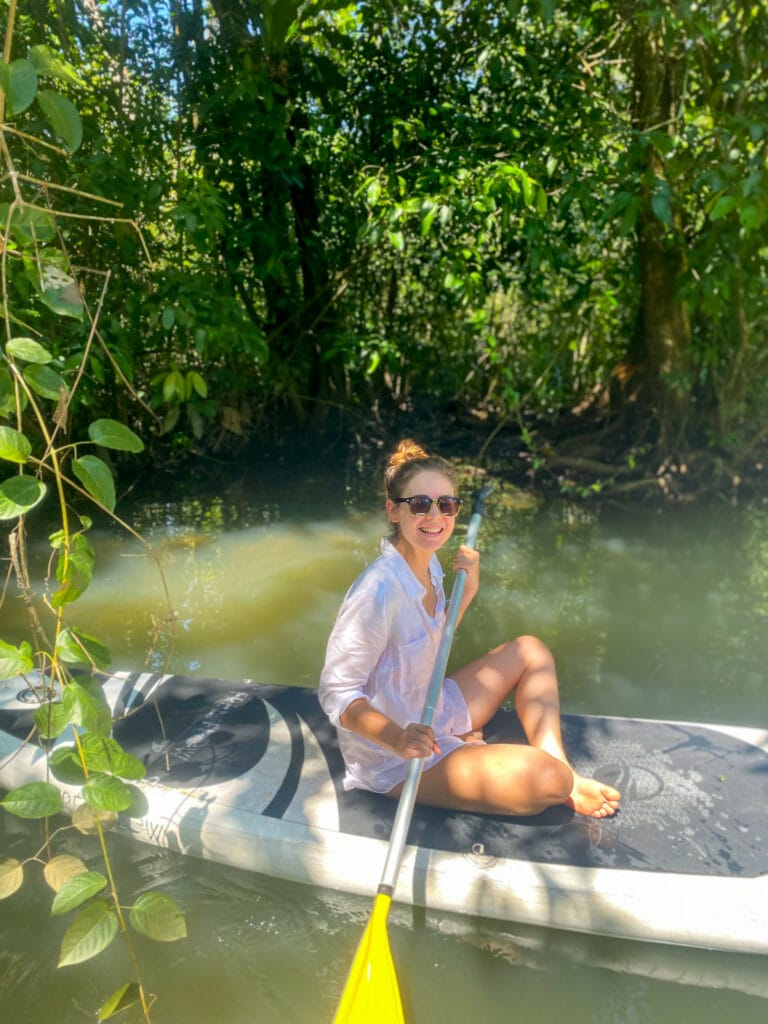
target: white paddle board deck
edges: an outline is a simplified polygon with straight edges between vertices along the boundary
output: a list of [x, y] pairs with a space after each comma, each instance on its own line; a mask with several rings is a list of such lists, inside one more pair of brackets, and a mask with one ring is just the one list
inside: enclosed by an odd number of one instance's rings
[[[394, 898], [429, 908], [596, 934], [749, 953], [768, 953], [768, 731], [674, 722], [564, 715], [565, 744], [575, 769], [617, 786], [624, 794], [618, 815], [598, 822], [558, 806], [536, 817], [518, 818], [442, 811], [416, 806]], [[343, 769], [335, 735], [312, 690], [177, 676], [115, 674], [104, 685], [116, 718], [114, 737], [148, 767], [135, 815], [121, 815], [121, 826], [143, 841], [244, 869], [338, 890], [373, 896], [379, 883], [396, 804], [384, 796], [341, 790]], [[46, 751], [27, 741], [38, 698], [22, 678], [0, 683], [0, 787], [7, 789], [45, 777]], [[525, 742], [514, 711], [501, 711], [484, 730], [487, 742]], [[77, 806], [78, 789], [66, 791], [69, 807]], [[65, 732], [56, 745], [73, 741]]]

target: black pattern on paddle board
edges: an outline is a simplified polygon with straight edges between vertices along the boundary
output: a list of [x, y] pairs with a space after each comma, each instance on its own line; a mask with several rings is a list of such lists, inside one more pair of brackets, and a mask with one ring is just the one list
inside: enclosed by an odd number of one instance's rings
[[[640, 720], [564, 715], [564, 742], [575, 769], [619, 787], [623, 795], [621, 811], [613, 818], [599, 821], [576, 815], [566, 807], [552, 808], [542, 815], [518, 818], [445, 811], [416, 806], [407, 842], [422, 847], [486, 858], [509, 858], [541, 863], [639, 871], [751, 877], [768, 873], [768, 755], [759, 748], [712, 727]], [[388, 840], [397, 803], [376, 794], [342, 791], [343, 766], [334, 730], [319, 706], [314, 690], [181, 677], [130, 677], [117, 693], [116, 710], [129, 710], [116, 724], [114, 734], [123, 747], [146, 763], [148, 777], [168, 786], [189, 789], [223, 784], [253, 770], [270, 749], [271, 735], [270, 707], [286, 724], [290, 745], [285, 773], [260, 813], [275, 818], [289, 817], [307, 759], [304, 729], [313, 736], [323, 755], [338, 805], [340, 831]], [[501, 711], [485, 729], [487, 742], [526, 742], [514, 711]], [[21, 740], [31, 732], [34, 705], [0, 709], [0, 728]], [[316, 758], [311, 767], [313, 779], [318, 771]]]

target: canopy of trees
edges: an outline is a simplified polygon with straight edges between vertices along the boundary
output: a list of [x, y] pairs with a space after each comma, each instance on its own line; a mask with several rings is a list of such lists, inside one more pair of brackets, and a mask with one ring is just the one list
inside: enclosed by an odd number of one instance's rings
[[[768, 8], [750, 0], [537, 0], [210, 0], [26, 0], [8, 25], [1, 75], [3, 127], [0, 197], [6, 337], [36, 336], [57, 356], [52, 370], [68, 388], [83, 365], [67, 427], [77, 435], [80, 411], [120, 419], [157, 444], [233, 451], [284, 426], [385, 416], [390, 409], [463, 408], [486, 417], [489, 444], [503, 426], [515, 431], [537, 461], [561, 476], [584, 468], [605, 485], [638, 486], [651, 479], [673, 492], [723, 486], [760, 468], [768, 439], [768, 234], [768, 101], [764, 55]], [[13, 408], [11, 376], [0, 366], [0, 415]], [[59, 291], [41, 286], [43, 267], [59, 268]]]

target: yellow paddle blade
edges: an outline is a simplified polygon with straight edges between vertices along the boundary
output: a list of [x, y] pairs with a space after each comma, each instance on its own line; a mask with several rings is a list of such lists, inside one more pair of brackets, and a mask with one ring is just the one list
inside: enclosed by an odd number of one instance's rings
[[372, 913], [355, 955], [334, 1019], [334, 1024], [404, 1024], [402, 1005], [386, 929], [386, 923], [391, 901], [388, 895], [380, 894], [376, 896]]

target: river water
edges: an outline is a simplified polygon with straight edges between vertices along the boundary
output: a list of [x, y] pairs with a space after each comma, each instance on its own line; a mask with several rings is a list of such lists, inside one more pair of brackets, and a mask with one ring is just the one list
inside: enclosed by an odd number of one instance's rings
[[[598, 509], [560, 502], [541, 506], [509, 487], [498, 487], [481, 532], [483, 586], [455, 641], [453, 663], [523, 631], [541, 635], [557, 655], [565, 711], [766, 726], [765, 667], [768, 661], [768, 506], [702, 508], [694, 505], [663, 511]], [[154, 553], [105, 524], [94, 530], [97, 578], [72, 610], [72, 620], [109, 646], [115, 666], [315, 686], [334, 612], [351, 580], [376, 553], [385, 525], [369, 470], [351, 458], [341, 466], [276, 466], [244, 485], [120, 508], [150, 542]], [[768, 973], [765, 959], [601, 939], [394, 906], [388, 927], [396, 969], [414, 1023], [519, 1020], [576, 1024], [678, 1024], [684, 1016], [703, 1024], [761, 1024], [768, 1017]], [[319, 1024], [330, 1020], [372, 900], [260, 877], [147, 847], [120, 836], [112, 838], [118, 883], [127, 903], [142, 891], [160, 888], [174, 896], [187, 912], [189, 939], [171, 945], [137, 942], [145, 983], [159, 997], [152, 1016], [156, 1024]], [[120, 941], [91, 962], [58, 970], [55, 965], [66, 919], [50, 916], [50, 893], [37, 877], [0, 906], [0, 1020], [5, 1024], [88, 1022], [103, 998], [131, 976]], [[38, 826], [1, 814], [0, 856], [26, 857], [38, 847]], [[19, 602], [5, 600], [0, 636], [16, 642], [24, 633]], [[64, 838], [64, 847], [96, 867], [97, 852], [86, 839]], [[33, 565], [45, 573], [45, 531], [37, 538], [30, 522]], [[171, 625], [156, 564], [161, 565], [174, 611]]]

